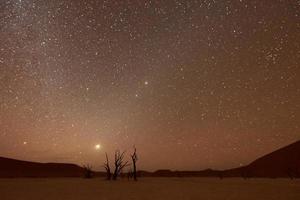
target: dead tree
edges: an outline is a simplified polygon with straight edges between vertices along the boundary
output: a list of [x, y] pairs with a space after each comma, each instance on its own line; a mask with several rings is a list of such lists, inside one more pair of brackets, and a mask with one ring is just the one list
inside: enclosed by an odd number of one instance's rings
[[106, 152], [105, 155], [106, 153], [106, 162], [104, 163], [104, 167], [106, 171], [106, 178], [107, 180], [111, 180], [111, 172], [109, 164], [108, 156]]
[[93, 174], [92, 167], [89, 165], [85, 165], [83, 166], [84, 172], [84, 178], [92, 178]]
[[118, 149], [115, 153], [115, 159], [114, 163], [115, 167], [114, 173], [112, 178], [113, 180], [117, 180], [117, 177], [121, 174], [122, 170], [124, 167], [128, 166], [128, 161], [125, 161], [124, 163], [124, 157], [125, 151], [121, 153], [120, 152]]
[[133, 177], [136, 182], [137, 180], [137, 176], [136, 163], [138, 159], [136, 151], [136, 147], [134, 147], [134, 152], [131, 156], [132, 161], [133, 165], [133, 170], [132, 174], [133, 172]]

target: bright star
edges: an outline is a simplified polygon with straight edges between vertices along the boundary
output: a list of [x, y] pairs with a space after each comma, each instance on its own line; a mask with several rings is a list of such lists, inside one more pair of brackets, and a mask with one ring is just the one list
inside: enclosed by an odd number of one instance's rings
[[96, 144], [95, 147], [96, 150], [100, 150], [101, 146], [100, 144]]

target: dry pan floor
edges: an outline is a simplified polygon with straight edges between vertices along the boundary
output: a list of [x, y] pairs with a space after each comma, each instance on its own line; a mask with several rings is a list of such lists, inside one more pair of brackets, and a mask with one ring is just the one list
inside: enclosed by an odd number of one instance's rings
[[137, 182], [122, 180], [114, 182], [109, 182], [99, 178], [91, 179], [70, 178], [54, 179], [0, 179], [0, 200], [124, 200], [182, 200], [267, 200], [300, 200], [300, 180], [278, 179], [251, 179], [247, 180], [236, 178], [230, 178], [221, 180], [216, 178], [145, 178], [141, 179]]

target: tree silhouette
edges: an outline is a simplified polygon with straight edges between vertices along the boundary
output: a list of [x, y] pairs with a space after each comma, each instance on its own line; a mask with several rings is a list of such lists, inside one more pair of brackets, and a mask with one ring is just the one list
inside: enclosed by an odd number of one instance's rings
[[84, 173], [84, 178], [92, 178], [93, 174], [92, 167], [91, 165], [83, 165]]
[[106, 162], [104, 163], [104, 167], [106, 171], [106, 178], [107, 180], [111, 180], [111, 172], [110, 168], [109, 161], [107, 153], [105, 153], [106, 157]]
[[133, 165], [133, 170], [132, 174], [133, 172], [133, 177], [136, 182], [137, 180], [137, 176], [136, 163], [138, 159], [136, 151], [136, 147], [134, 147], [134, 152], [131, 156], [132, 161]]
[[117, 178], [120, 174], [123, 168], [127, 166], [128, 166], [128, 161], [126, 161], [124, 162], [123, 158], [124, 160], [125, 151], [122, 152], [122, 153], [118, 150], [116, 150], [115, 153], [115, 159], [114, 163], [115, 167], [114, 173], [112, 178], [114, 179], [112, 180], [117, 180]]

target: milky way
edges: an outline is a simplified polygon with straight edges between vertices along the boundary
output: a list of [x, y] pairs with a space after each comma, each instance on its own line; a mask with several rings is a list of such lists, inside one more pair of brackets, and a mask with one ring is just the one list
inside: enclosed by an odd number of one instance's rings
[[106, 151], [111, 156], [116, 149], [127, 150], [128, 154], [135, 144], [138, 151], [140, 168], [151, 170], [160, 168], [181, 169], [228, 168], [247, 164], [256, 158], [285, 145], [300, 139], [300, 1], [266, 0], [219, 0], [168, 0], [164, 1], [148, 0], [101, 1], [93, 0], [0, 0], [0, 156], [44, 162], [71, 162], [79, 164], [92, 164], [96, 169], [101, 167]]

